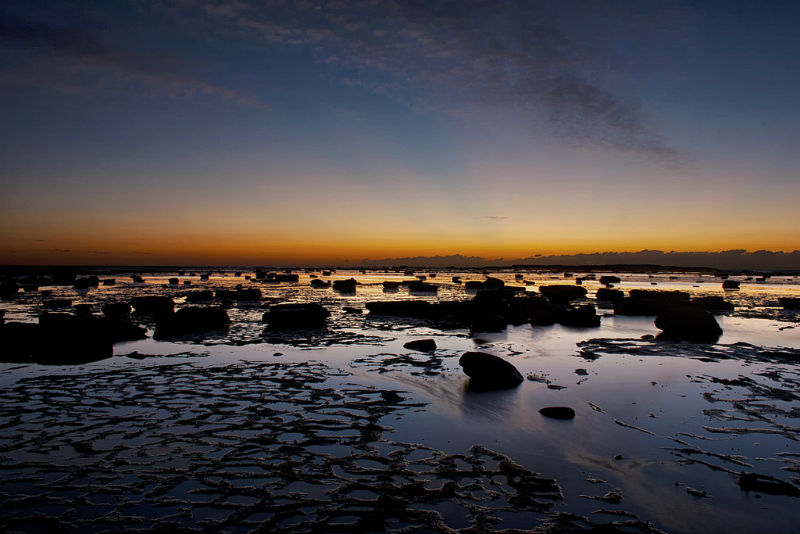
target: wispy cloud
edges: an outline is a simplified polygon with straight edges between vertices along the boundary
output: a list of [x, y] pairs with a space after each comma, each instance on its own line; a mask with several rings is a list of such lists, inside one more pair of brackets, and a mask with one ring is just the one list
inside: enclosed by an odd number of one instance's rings
[[479, 218], [491, 220], [492, 221], [497, 222], [509, 219], [509, 217], [507, 216], [490, 216], [486, 215], [488, 216], [483, 216]]
[[[15, 70], [7, 67], [1, 77], [8, 81], [52, 86], [69, 91], [91, 91], [99, 85], [97, 79], [89, 83], [80, 76], [101, 74], [110, 77], [112, 82], [124, 86], [146, 86], [172, 98], [212, 97], [263, 110], [269, 109], [268, 105], [253, 95], [222, 85], [214, 84], [192, 76], [176, 72], [175, 66], [157, 58], [145, 56], [126, 49], [111, 46], [90, 33], [73, 28], [4, 17], [0, 19], [0, 47], [13, 48], [28, 55], [31, 61]], [[105, 89], [109, 86], [100, 82]]]
[[590, 61], [568, 37], [542, 2], [496, 2], [488, 0], [425, 2], [356, 0], [331, 2], [309, 1], [268, 3], [240, 0], [224, 1], [182, 0], [181, 4], [237, 28], [247, 36], [270, 43], [311, 47], [322, 64], [337, 67], [341, 80], [413, 106], [443, 109], [463, 117], [477, 113], [510, 113], [536, 130], [546, 130], [574, 144], [604, 145], [665, 158], [674, 158], [677, 152], [662, 142], [641, 107], [595, 81]]

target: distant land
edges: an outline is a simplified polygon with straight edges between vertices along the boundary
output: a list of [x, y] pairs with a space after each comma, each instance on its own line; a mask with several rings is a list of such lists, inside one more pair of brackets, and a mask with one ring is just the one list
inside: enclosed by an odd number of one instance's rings
[[761, 250], [751, 252], [741, 249], [713, 252], [688, 252], [652, 250], [645, 250], [633, 252], [602, 252], [565, 255], [537, 255], [525, 258], [509, 259], [488, 259], [476, 256], [451, 255], [445, 256], [426, 256], [391, 258], [373, 260], [365, 259], [360, 264], [364, 266], [391, 266], [396, 265], [426, 267], [443, 267], [454, 266], [459, 267], [548, 266], [637, 265], [668, 266], [687, 268], [706, 268], [726, 270], [764, 270], [787, 271], [800, 270], [800, 249], [789, 252]]

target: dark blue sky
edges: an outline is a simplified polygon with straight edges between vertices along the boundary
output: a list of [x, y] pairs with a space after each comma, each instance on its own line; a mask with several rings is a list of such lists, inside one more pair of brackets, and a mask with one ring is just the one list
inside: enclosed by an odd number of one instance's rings
[[[4, 2], [0, 10], [0, 165], [2, 250], [5, 261], [43, 261], [57, 250], [72, 250], [68, 259], [92, 259], [89, 250], [108, 252], [109, 261], [138, 261], [133, 252], [197, 260], [230, 254], [242, 261], [289, 257], [298, 245], [332, 259], [337, 254], [371, 256], [462, 253], [500, 256], [643, 248], [681, 249], [767, 248], [793, 250], [800, 242], [797, 96], [800, 92], [800, 2], [555, 1], [551, 2], [290, 2], [154, 0], [137, 2]], [[225, 240], [228, 248], [207, 250], [214, 241]]]

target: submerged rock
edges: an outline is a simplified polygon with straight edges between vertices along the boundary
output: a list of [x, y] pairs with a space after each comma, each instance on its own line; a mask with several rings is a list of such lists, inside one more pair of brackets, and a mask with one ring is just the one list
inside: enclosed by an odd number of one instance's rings
[[330, 315], [329, 311], [321, 305], [316, 303], [310, 303], [306, 304], [280, 304], [271, 306], [268, 312], [263, 315], [262, 320], [267, 323], [270, 329], [299, 329], [323, 326]]
[[657, 338], [661, 340], [670, 340], [704, 342], [712, 343], [717, 341], [723, 332], [713, 315], [707, 311], [697, 306], [683, 306], [664, 310], [655, 318], [655, 326], [663, 331]]
[[230, 318], [222, 308], [214, 307], [185, 307], [172, 314], [162, 315], [157, 321], [156, 328], [154, 334], [154, 339], [165, 339], [214, 330], [226, 330], [230, 324]]
[[466, 352], [461, 356], [459, 363], [470, 378], [470, 389], [485, 390], [507, 389], [516, 387], [523, 382], [523, 378], [515, 366], [499, 357], [484, 352]]
[[572, 408], [566, 407], [552, 406], [554, 407], [545, 407], [540, 409], [539, 413], [547, 417], [558, 419], [567, 420], [575, 418], [575, 412]]
[[419, 340], [413, 340], [408, 342], [403, 345], [406, 349], [422, 352], [432, 352], [436, 350], [437, 346], [435, 340], [431, 339], [421, 339]]

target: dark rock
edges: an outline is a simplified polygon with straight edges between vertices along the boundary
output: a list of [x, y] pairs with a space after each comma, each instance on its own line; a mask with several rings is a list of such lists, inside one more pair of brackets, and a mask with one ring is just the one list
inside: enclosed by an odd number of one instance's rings
[[573, 300], [583, 297], [587, 294], [587, 290], [581, 286], [560, 284], [558, 285], [548, 285], [540, 287], [540, 293], [550, 301], [555, 304], [565, 304]]
[[132, 278], [133, 283], [144, 283], [144, 279], [141, 276], [137, 275], [131, 275], [131, 280]]
[[792, 297], [781, 297], [778, 299], [781, 306], [785, 309], [800, 309], [800, 298]]
[[15, 281], [8, 279], [10, 280], [3, 280], [0, 284], [0, 298], [11, 299], [17, 296], [19, 291], [19, 287]]
[[503, 288], [505, 285], [503, 281], [497, 278], [489, 277], [483, 282], [483, 289], [496, 289]]
[[438, 286], [434, 284], [427, 283], [420, 281], [416, 281], [407, 284], [408, 289], [413, 292], [434, 293], [438, 291]]
[[267, 273], [265, 277], [261, 278], [262, 281], [272, 283], [280, 283], [284, 282], [295, 283], [299, 282], [299, 275], [291, 273], [274, 273], [270, 272], [272, 273]]
[[342, 293], [356, 293], [356, 286], [358, 283], [355, 279], [351, 278], [344, 280], [335, 280], [332, 285], [333, 289]]
[[555, 325], [558, 308], [551, 303], [546, 299], [538, 295], [531, 295], [527, 300], [531, 325], [536, 326], [548, 326]]
[[131, 308], [130, 304], [123, 302], [106, 303], [102, 308], [103, 313], [108, 319], [123, 320], [130, 320]]
[[186, 293], [186, 303], [193, 303], [208, 302], [214, 299], [214, 293], [210, 290], [199, 290]]
[[48, 285], [61, 286], [71, 286], [75, 283], [76, 275], [73, 271], [58, 271], [52, 274], [52, 282]]
[[413, 317], [420, 318], [429, 316], [431, 304], [426, 301], [414, 300], [415, 301], [385, 301], [367, 302], [365, 305], [372, 315], [382, 315], [400, 317]]
[[728, 302], [721, 296], [705, 296], [703, 297], [698, 297], [691, 300], [691, 303], [711, 312], [727, 312], [734, 311], [734, 306], [732, 303]]
[[437, 346], [434, 339], [420, 339], [418, 340], [413, 340], [408, 342], [403, 345], [406, 349], [422, 352], [432, 352], [436, 350]]
[[171, 297], [165, 296], [142, 296], [132, 298], [130, 304], [134, 309], [137, 314], [148, 315], [153, 315], [172, 314], [174, 309], [174, 303]]
[[102, 285], [105, 286], [114, 286], [117, 284], [116, 283], [115, 279], [103, 279], [102, 281]]
[[738, 481], [739, 485], [742, 490], [748, 492], [753, 491], [773, 495], [778, 495], [796, 497], [800, 497], [800, 488], [788, 482], [765, 475], [754, 473], [740, 473]]
[[271, 306], [268, 312], [263, 315], [262, 320], [267, 323], [270, 329], [282, 330], [287, 329], [299, 329], [323, 326], [330, 314], [328, 310], [321, 305], [316, 303], [310, 303], [306, 304], [281, 304]]
[[601, 318], [596, 313], [596, 308], [592, 305], [584, 305], [575, 307], [559, 309], [556, 314], [556, 321], [563, 326], [580, 327], [600, 327]]
[[178, 278], [169, 278], [168, 280], [168, 284], [171, 285], [179, 285], [180, 282]]
[[222, 308], [216, 307], [185, 307], [172, 314], [162, 315], [158, 318], [154, 335], [154, 339], [166, 339], [210, 331], [227, 329], [230, 324], [230, 318]]
[[575, 412], [572, 408], [566, 407], [559, 407], [555, 406], [553, 407], [545, 407], [539, 410], [539, 413], [547, 417], [558, 419], [567, 420], [575, 418]]
[[596, 299], [599, 301], [613, 302], [615, 303], [620, 301], [624, 299], [624, 295], [623, 291], [615, 289], [603, 288], [599, 288], [596, 293]]
[[711, 343], [716, 342], [722, 333], [722, 331], [713, 315], [700, 307], [687, 305], [662, 310], [655, 320], [655, 326], [663, 331], [658, 337], [659, 340], [670, 340], [704, 342]]
[[675, 291], [641, 290], [631, 290], [628, 297], [614, 303], [614, 311], [617, 315], [640, 316], [657, 315], [665, 309], [689, 304], [690, 300], [689, 292]]
[[74, 305], [75, 313], [78, 317], [87, 317], [91, 315], [93, 307], [92, 304], [83, 303], [82, 304], [78, 304]]
[[514, 388], [523, 382], [523, 377], [512, 364], [496, 356], [481, 352], [467, 352], [461, 356], [459, 363], [470, 378], [470, 388], [478, 390], [490, 390]]
[[740, 283], [739, 281], [731, 280], [725, 280], [722, 285], [723, 289], [733, 290], [738, 289], [739, 289]]
[[344, 306], [343, 309], [344, 312], [350, 314], [355, 314], [360, 315], [364, 312], [361, 308], [357, 308], [348, 306]]
[[618, 276], [608, 275], [604, 275], [599, 278], [599, 283], [603, 285], [616, 284], [620, 284], [621, 280]]
[[310, 283], [311, 287], [316, 288], [327, 288], [331, 286], [331, 282], [330, 281], [326, 281], [316, 278], [318, 279], [312, 279]]
[[399, 281], [383, 281], [382, 284], [384, 291], [390, 291], [397, 290], [403, 282]]
[[473, 289], [482, 289], [483, 287], [483, 282], [481, 281], [468, 281], [464, 283], [464, 288], [469, 290]]
[[42, 307], [45, 309], [51, 309], [56, 308], [69, 307], [72, 305], [72, 301], [69, 299], [48, 299], [42, 301]]

